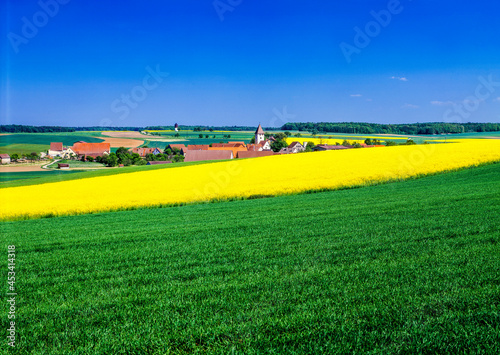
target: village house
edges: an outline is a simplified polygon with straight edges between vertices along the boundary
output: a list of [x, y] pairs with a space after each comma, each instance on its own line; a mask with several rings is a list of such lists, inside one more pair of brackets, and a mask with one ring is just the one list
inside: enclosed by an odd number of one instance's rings
[[78, 142], [73, 145], [72, 150], [79, 158], [91, 156], [91, 157], [95, 158], [99, 156], [109, 155], [111, 150], [110, 143], [92, 143]]
[[53, 158], [55, 157], [59, 157], [65, 159], [73, 157], [71, 156], [76, 156], [76, 154], [72, 148], [70, 147], [64, 147], [62, 142], [50, 142], [50, 147], [47, 154], [48, 156]]
[[305, 151], [305, 146], [298, 142], [294, 141], [288, 146], [288, 150], [293, 154]]
[[339, 145], [329, 145], [323, 144], [325, 145], [318, 145], [315, 147], [314, 147], [313, 151], [319, 151], [336, 150], [340, 150], [350, 149], [352, 148], [343, 146]]
[[187, 150], [185, 154], [185, 162], [207, 161], [208, 160], [226, 160], [234, 158], [232, 150]]
[[139, 154], [140, 157], [145, 158], [147, 154], [152, 154], [156, 156], [157, 155], [162, 154], [162, 152], [160, 149], [156, 148], [133, 148], [128, 151], [132, 153], [130, 154], [135, 154], [133, 153]]
[[1, 164], [9, 164], [11, 163], [11, 159], [9, 155], [7, 154], [0, 154]]

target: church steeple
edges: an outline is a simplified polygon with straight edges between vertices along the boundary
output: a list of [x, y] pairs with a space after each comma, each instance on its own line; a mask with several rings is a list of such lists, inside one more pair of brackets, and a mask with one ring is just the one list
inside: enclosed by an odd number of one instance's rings
[[255, 144], [258, 144], [264, 141], [265, 141], [265, 135], [264, 131], [261, 126], [260, 123], [255, 133]]

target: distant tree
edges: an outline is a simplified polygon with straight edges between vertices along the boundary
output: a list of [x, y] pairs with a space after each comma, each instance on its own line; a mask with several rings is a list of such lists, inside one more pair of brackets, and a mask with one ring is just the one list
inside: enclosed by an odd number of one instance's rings
[[211, 128], [208, 130], [211, 132], [213, 132], [213, 129]]
[[214, 134], [212, 138], [215, 139], [216, 137]]
[[182, 162], [184, 161], [185, 157], [182, 155], [175, 155], [173, 159], [173, 160], [175, 163]]
[[133, 153], [131, 156], [131, 160], [133, 165], [139, 165], [138, 163], [142, 161], [142, 160], [139, 154], [137, 153]]
[[165, 154], [169, 156], [171, 156], [173, 153], [171, 149], [170, 148], [166, 148], [164, 151], [164, 155]]
[[284, 134], [288, 137], [292, 136], [291, 135], [291, 132], [289, 131], [285, 131]]
[[86, 156], [84, 155], [82, 155], [80, 159], [80, 161], [85, 162], [86, 160]]
[[366, 138], [364, 142], [366, 145], [372, 145], [372, 140], [370, 138]]
[[87, 156], [86, 159], [88, 162], [94, 162], [94, 158], [91, 156]]
[[209, 138], [209, 135], [205, 135], [205, 138]]
[[155, 161], [156, 159], [155, 155], [151, 153], [147, 153], [149, 154], [146, 154], [145, 159], [146, 157], [146, 161]]
[[10, 156], [12, 161], [17, 161], [19, 159], [19, 155], [16, 153], [14, 153]]
[[110, 153], [106, 158], [106, 165], [109, 167], [114, 167], [118, 165], [118, 158], [114, 152], [112, 153]]
[[356, 142], [351, 146], [354, 148], [362, 148], [362, 145], [360, 143]]
[[385, 143], [386, 146], [396, 146], [397, 144], [395, 141], [387, 140]]
[[176, 137], [180, 137], [180, 134], [178, 132], [173, 136]]
[[116, 155], [119, 156], [123, 154], [128, 154], [128, 149], [124, 147], [119, 147], [116, 152]]
[[200, 139], [203, 138], [203, 134], [199, 134], [199, 137]]
[[286, 140], [287, 136], [288, 137], [285, 133], [279, 132], [275, 134], [274, 137], [277, 140]]
[[351, 143], [347, 140], [344, 139], [342, 143], [342, 145], [346, 147], [350, 147], [351, 145]]
[[250, 144], [255, 144], [255, 137], [252, 137], [250, 141]]
[[302, 135], [300, 133], [296, 133], [295, 136], [296, 137], [300, 138]]
[[315, 147], [315, 144], [311, 141], [309, 141], [309, 143], [308, 141], [305, 149], [305, 152], [312, 152]]

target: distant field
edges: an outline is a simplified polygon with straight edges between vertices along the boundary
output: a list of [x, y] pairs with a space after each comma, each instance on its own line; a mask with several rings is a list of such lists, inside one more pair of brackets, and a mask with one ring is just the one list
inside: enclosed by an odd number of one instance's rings
[[[16, 345], [23, 353], [138, 354], [335, 354], [433, 354], [500, 353], [500, 163], [482, 167], [409, 181], [350, 190], [245, 201], [1, 223], [0, 235], [1, 246], [16, 245], [16, 286], [19, 291], [17, 315], [20, 320]], [[7, 329], [8, 317], [1, 317], [2, 328]]]
[[[29, 154], [33, 152], [35, 152], [39, 153], [39, 152], [48, 150], [50, 145], [38, 144], [29, 144], [18, 143], [14, 144], [0, 145], [0, 154], [15, 154], [13, 153], [22, 154]], [[0, 135], [0, 143], [1, 141], [2, 135], [1, 137]]]
[[47, 170], [39, 170], [41, 171], [25, 172], [10, 172], [0, 173], [0, 187], [4, 185], [9, 182], [17, 182], [21, 180], [30, 180], [33, 184], [40, 180], [43, 181], [48, 178], [52, 178], [52, 182], [62, 181], [70, 174], [75, 173], [75, 171], [48, 170]]
[[36, 144], [49, 146], [51, 142], [61, 142], [65, 145], [72, 145], [76, 142], [82, 140], [91, 143], [98, 143], [103, 141], [103, 139], [95, 138], [89, 136], [81, 135], [74, 135], [62, 134], [58, 135], [52, 134], [44, 134], [34, 133], [32, 134], [15, 134], [3, 136], [0, 136], [0, 147], [9, 145], [14, 144]]

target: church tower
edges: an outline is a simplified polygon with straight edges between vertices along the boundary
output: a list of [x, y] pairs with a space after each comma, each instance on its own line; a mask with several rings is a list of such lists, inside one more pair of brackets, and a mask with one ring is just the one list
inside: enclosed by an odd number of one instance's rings
[[258, 144], [265, 141], [265, 135], [263, 130], [260, 124], [259, 125], [255, 133], [255, 144]]

